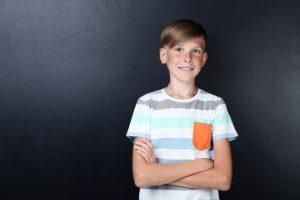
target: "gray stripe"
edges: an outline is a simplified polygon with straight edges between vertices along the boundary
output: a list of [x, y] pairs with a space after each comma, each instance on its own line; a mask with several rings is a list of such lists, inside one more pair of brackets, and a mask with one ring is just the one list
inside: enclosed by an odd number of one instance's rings
[[150, 106], [149, 102], [150, 103], [151, 102], [147, 101], [144, 101], [140, 99], [138, 99], [137, 104], [146, 105], [146, 106]]
[[207, 101], [203, 101], [198, 99], [196, 99], [190, 102], [175, 102], [171, 100], [167, 99], [162, 101], [150, 100], [144, 101], [140, 99], [139, 99], [137, 103], [137, 104], [141, 104], [149, 106], [153, 109], [156, 110], [166, 109], [175, 108], [193, 109], [206, 110], [215, 110], [217, 106], [224, 104], [224, 103], [223, 99], [222, 99], [215, 101], [211, 100]]
[[142, 188], [144, 189], [159, 190], [194, 190], [196, 189], [187, 188], [176, 186], [165, 184], [167, 185], [154, 186]]

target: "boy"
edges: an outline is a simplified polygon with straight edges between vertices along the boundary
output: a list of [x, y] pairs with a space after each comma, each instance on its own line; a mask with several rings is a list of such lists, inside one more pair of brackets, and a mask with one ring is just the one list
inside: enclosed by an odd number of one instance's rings
[[132, 170], [135, 183], [140, 189], [139, 200], [145, 200], [195, 200], [214, 200], [219, 199], [218, 190], [226, 191], [230, 188], [232, 176], [232, 161], [229, 141], [236, 139], [238, 136], [224, 102], [221, 98], [196, 87], [195, 82], [196, 77], [204, 66], [208, 56], [205, 50], [207, 34], [202, 26], [190, 20], [181, 19], [171, 23], [164, 28], [161, 33], [160, 61], [168, 66], [170, 81], [168, 85], [164, 88], [144, 95], [139, 98], [135, 107], [128, 131], [126, 136], [134, 141], [132, 156]]

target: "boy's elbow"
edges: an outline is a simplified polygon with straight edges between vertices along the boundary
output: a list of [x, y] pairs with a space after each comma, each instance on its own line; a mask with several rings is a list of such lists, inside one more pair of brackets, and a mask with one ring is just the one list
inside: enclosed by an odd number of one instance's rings
[[231, 177], [225, 176], [223, 176], [220, 181], [220, 184], [218, 189], [222, 191], [226, 191], [230, 190], [231, 186]]
[[134, 183], [137, 188], [142, 188], [143, 186], [140, 180], [134, 179]]
[[147, 178], [145, 173], [141, 172], [139, 172], [135, 174], [134, 179], [135, 186], [139, 188], [147, 187], [149, 183], [147, 182]]
[[142, 175], [139, 173], [135, 175], [134, 178], [134, 182], [136, 187], [140, 188], [144, 187], [143, 183], [144, 185]]
[[231, 184], [226, 183], [222, 185], [221, 185], [219, 189], [221, 191], [226, 191], [230, 190], [231, 186]]

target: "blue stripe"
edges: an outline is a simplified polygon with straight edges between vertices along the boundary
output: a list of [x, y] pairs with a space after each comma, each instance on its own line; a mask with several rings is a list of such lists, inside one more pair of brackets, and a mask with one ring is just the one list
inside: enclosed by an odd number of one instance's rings
[[192, 142], [192, 139], [188, 138], [165, 138], [161, 139], [155, 139], [151, 140], [152, 144], [154, 149], [160, 148], [171, 149], [195, 149], [195, 148]]

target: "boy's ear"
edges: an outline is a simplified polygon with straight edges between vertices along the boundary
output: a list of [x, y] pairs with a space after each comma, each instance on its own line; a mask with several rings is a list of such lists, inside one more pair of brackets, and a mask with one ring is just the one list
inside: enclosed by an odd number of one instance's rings
[[205, 52], [202, 58], [203, 59], [202, 62], [203, 63], [202, 68], [204, 67], [207, 60], [208, 56], [207, 52]]
[[166, 49], [164, 48], [160, 48], [159, 52], [160, 50], [159, 54], [160, 52], [160, 59], [162, 64], [165, 64], [166, 62]]

